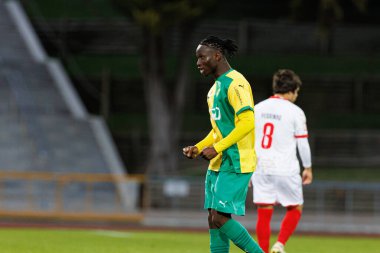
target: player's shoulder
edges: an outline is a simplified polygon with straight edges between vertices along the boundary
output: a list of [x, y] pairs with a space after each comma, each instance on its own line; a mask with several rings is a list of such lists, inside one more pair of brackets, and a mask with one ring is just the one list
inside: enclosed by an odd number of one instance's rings
[[272, 106], [270, 101], [268, 100], [270, 99], [267, 99], [263, 100], [255, 104], [254, 108], [256, 113], [260, 113], [266, 111], [272, 111], [272, 110], [274, 106]]
[[300, 113], [304, 114], [304, 112], [302, 108], [295, 104], [291, 102], [289, 103], [292, 109], [298, 113]]
[[232, 79], [238, 79], [240, 78], [245, 79], [245, 77], [238, 71], [234, 69], [232, 69], [225, 75], [231, 78]]
[[249, 83], [246, 78], [245, 78], [243, 74], [242, 74], [236, 70], [232, 69], [226, 76], [232, 79], [231, 85], [239, 85], [239, 84], [243, 85], [248, 84], [249, 86]]
[[265, 98], [267, 99], [262, 100], [259, 102], [257, 102], [256, 106], [264, 106], [268, 105], [272, 103], [272, 100], [269, 98]]
[[260, 107], [264, 106], [269, 103], [269, 99], [266, 99], [261, 101], [257, 103], [256, 103], [255, 107]]
[[[278, 104], [279, 103], [283, 103], [287, 101], [284, 100], [283, 102], [282, 99], [273, 98], [273, 96], [268, 98], [267, 98], [257, 103], [257, 106], [263, 107], [268, 106], [274, 106]], [[286, 105], [288, 103], [285, 103], [285, 107]], [[283, 104], [281, 107], [284, 106]]]
[[290, 112], [299, 114], [299, 113], [303, 114], [304, 113], [302, 109], [297, 105], [287, 100], [273, 97], [270, 97], [260, 102], [255, 105], [255, 108], [268, 108], [266, 107], [273, 108], [281, 108], [285, 111], [289, 111]]
[[304, 111], [297, 105], [291, 102], [289, 102], [291, 110], [289, 110], [289, 114], [291, 114], [294, 118], [298, 119], [302, 119], [306, 118]]

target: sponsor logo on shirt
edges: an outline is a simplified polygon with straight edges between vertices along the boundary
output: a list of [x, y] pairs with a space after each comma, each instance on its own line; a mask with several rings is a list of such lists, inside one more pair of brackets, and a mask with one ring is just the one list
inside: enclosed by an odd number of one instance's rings
[[241, 106], [243, 104], [239, 90], [235, 87], [234, 89], [237, 96], [239, 100]]
[[212, 108], [210, 111], [211, 117], [214, 121], [216, 121], [221, 119], [221, 115], [219, 107], [214, 107], [216, 108]]

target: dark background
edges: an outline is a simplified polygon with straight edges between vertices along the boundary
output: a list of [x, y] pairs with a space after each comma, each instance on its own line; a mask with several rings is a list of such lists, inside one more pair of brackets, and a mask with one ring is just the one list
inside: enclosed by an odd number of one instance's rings
[[[277, 68], [292, 68], [300, 75], [304, 84], [297, 104], [303, 108], [307, 116], [309, 128], [312, 134], [311, 145], [315, 162], [313, 166], [321, 169], [320, 177], [330, 174], [322, 172], [332, 168], [340, 169], [348, 167], [358, 168], [362, 171], [379, 171], [380, 164], [373, 164], [325, 161], [332, 154], [341, 158], [361, 155], [365, 157], [378, 156], [376, 148], [378, 143], [359, 136], [380, 129], [380, 104], [378, 100], [380, 93], [380, 1], [368, 0], [366, 12], [360, 12], [351, 1], [337, 1], [343, 12], [342, 18], [333, 22], [332, 47], [328, 50], [321, 50], [317, 37], [320, 18], [319, 13], [319, 1], [304, 1], [295, 12], [291, 7], [291, 1], [272, 0], [264, 1], [243, 0], [232, 4], [231, 1], [219, 1], [217, 6], [201, 21], [195, 33], [194, 41], [206, 34], [211, 33], [239, 40], [239, 29], [246, 28], [247, 44], [236, 57], [230, 60], [232, 66], [244, 74], [252, 85], [256, 103], [271, 95], [271, 75]], [[49, 54], [62, 60], [87, 108], [93, 114], [103, 115], [108, 123], [128, 171], [132, 173], [144, 173], [149, 142], [144, 95], [140, 65], [139, 45], [142, 39], [141, 34], [132, 21], [125, 17], [107, 0], [50, 1], [46, 0], [23, 1], [42, 42]], [[202, 138], [209, 129], [209, 124], [205, 96], [213, 80], [201, 78], [195, 67], [195, 57], [190, 69], [192, 86], [186, 97], [186, 107], [181, 139], [181, 144], [191, 144]], [[166, 85], [173, 85], [178, 59], [181, 49], [176, 46], [176, 29], [166, 32]], [[181, 160], [181, 173], [198, 173], [187, 162]], [[106, 100], [108, 111], [103, 112], [105, 87], [109, 87], [109, 95]], [[337, 140], [333, 138], [345, 134], [353, 137]]]

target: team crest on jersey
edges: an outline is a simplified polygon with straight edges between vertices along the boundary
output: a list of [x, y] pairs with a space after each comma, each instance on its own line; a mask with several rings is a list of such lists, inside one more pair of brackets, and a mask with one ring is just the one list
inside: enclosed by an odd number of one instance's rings
[[211, 118], [215, 121], [216, 121], [221, 119], [221, 115], [219, 107], [214, 107], [216, 108], [213, 108], [209, 111], [211, 111], [210, 115], [211, 113]]

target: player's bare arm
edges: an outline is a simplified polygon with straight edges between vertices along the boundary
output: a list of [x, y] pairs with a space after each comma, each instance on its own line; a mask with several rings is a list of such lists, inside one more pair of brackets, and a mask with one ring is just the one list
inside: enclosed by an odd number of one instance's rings
[[184, 154], [187, 158], [192, 159], [196, 158], [196, 157], [198, 153], [198, 148], [195, 146], [188, 146], [183, 148], [183, 156]]
[[312, 169], [311, 167], [307, 167], [306, 169], [305, 167], [302, 173], [302, 181], [303, 185], [307, 185], [312, 183], [313, 176], [312, 173]]

